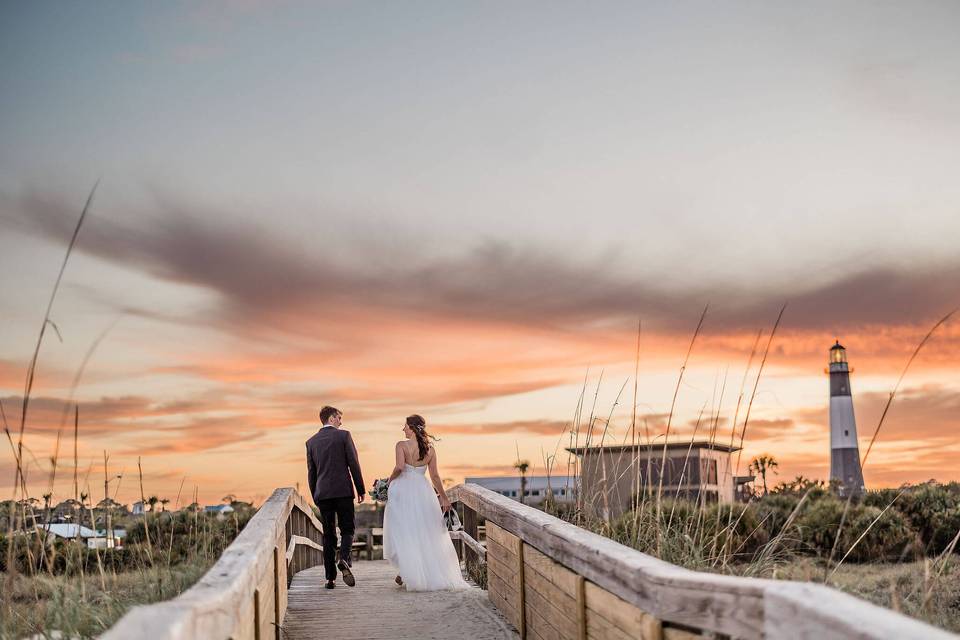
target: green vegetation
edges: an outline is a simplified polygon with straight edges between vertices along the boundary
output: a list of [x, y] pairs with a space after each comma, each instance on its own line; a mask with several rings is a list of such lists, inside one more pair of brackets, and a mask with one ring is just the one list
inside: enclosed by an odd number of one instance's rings
[[[638, 499], [638, 507], [610, 521], [567, 511], [557, 515], [633, 548], [689, 569], [745, 576], [818, 581], [949, 629], [960, 630], [960, 483], [939, 484], [934, 482], [871, 492], [849, 505], [822, 483], [799, 478], [790, 483], [783, 483], [745, 504], [709, 504], [688, 500], [663, 499], [659, 510], [653, 500]], [[846, 523], [840, 525], [846, 507]]]
[[[747, 502], [717, 505], [698, 493], [665, 491], [664, 473], [657, 472], [658, 479], [644, 486], [639, 473], [630, 489], [629, 510], [619, 515], [611, 500], [612, 487], [617, 487], [627, 468], [640, 469], [643, 459], [639, 453], [632, 462], [603, 469], [602, 480], [584, 483], [584, 466], [599, 465], [600, 456], [572, 461], [567, 469], [576, 490], [576, 503], [564, 506], [548, 499], [543, 509], [566, 520], [668, 562], [695, 570], [754, 577], [799, 579], [824, 583], [949, 629], [960, 630], [960, 598], [958, 558], [960, 535], [960, 483], [939, 484], [935, 482], [871, 492], [857, 500], [838, 498], [835, 487], [801, 477], [769, 488], [770, 477], [777, 474], [779, 463], [771, 454], [759, 455], [748, 464], [762, 489], [751, 492], [735, 484], [736, 495]], [[762, 330], [757, 333], [730, 417], [724, 417], [719, 406], [704, 407], [694, 424], [691, 445], [699, 433], [712, 444], [743, 448], [759, 383], [786, 306], [781, 309], [761, 351]], [[625, 431], [614, 439], [613, 416], [630, 379], [624, 382], [605, 420], [595, 412], [600, 381], [591, 404], [585, 380], [568, 433], [570, 447], [603, 448], [608, 440], [660, 449], [636, 414], [640, 360], [640, 327], [639, 322], [631, 420]], [[695, 329], [678, 375], [663, 433], [654, 434], [664, 440], [657, 469], [666, 469], [667, 449], [684, 375], [707, 313], [705, 308]], [[883, 426], [884, 420], [912, 363], [926, 344], [955, 312], [951, 312], [934, 324], [907, 360], [860, 462], [864, 466]], [[550, 476], [555, 457], [544, 454], [544, 466]], [[722, 418], [732, 425], [729, 435], [719, 432]], [[759, 355], [751, 392], [746, 385]]]
[[91, 638], [101, 633], [115, 622], [132, 606], [170, 599], [187, 589], [207, 571], [248, 522], [256, 510], [245, 503], [233, 502], [234, 512], [221, 516], [204, 513], [195, 509], [127, 517], [128, 533], [125, 546], [117, 549], [91, 550], [81, 543], [63, 540], [43, 544], [36, 533], [30, 532], [0, 537], [0, 568], [4, 582], [0, 605], [0, 638], [21, 638], [35, 634], [46, 635], [58, 630], [68, 637]]
[[[47, 470], [49, 491], [42, 494], [42, 502], [29, 492], [26, 456], [33, 455], [25, 442], [29, 408], [40, 350], [49, 327], [60, 337], [60, 332], [50, 315], [70, 257], [93, 200], [95, 185], [80, 214], [49, 299], [28, 369], [19, 421], [10, 424], [7, 416], [17, 416], [0, 405], [0, 423], [13, 454], [16, 471], [13, 498], [0, 503], [0, 638], [53, 637], [88, 638], [101, 634], [134, 605], [170, 599], [188, 588], [211, 566], [254, 514], [252, 506], [226, 496], [234, 511], [225, 515], [203, 513], [196, 502], [180, 512], [167, 512], [168, 498], [144, 495], [142, 471], [138, 458], [141, 501], [150, 507], [145, 515], [131, 515], [115, 499], [121, 475], [109, 475], [109, 453], [103, 452], [103, 500], [93, 505], [89, 470], [81, 483], [77, 445], [81, 429], [80, 408], [75, 404], [64, 414]], [[118, 528], [128, 532], [123, 548], [88, 549], [84, 541], [58, 540], [43, 528], [44, 523], [78, 524], [100, 532], [104, 547]], [[57, 505], [53, 491], [61, 458], [61, 442], [69, 426], [73, 436], [73, 496]], [[87, 363], [103, 336], [93, 343], [75, 377], [68, 397], [73, 398]]]
[[[933, 572], [933, 562], [921, 561], [897, 563], [844, 564], [830, 577], [829, 585], [855, 596], [919, 619], [954, 632], [960, 632], [960, 562], [954, 559], [946, 565], [943, 573], [937, 577]], [[823, 563], [811, 558], [799, 558], [781, 565], [768, 577], [804, 581], [821, 580], [824, 570]]]
[[659, 522], [655, 518], [657, 513], [641, 501], [639, 509], [627, 512], [607, 525], [602, 521], [588, 523], [589, 527], [645, 552], [655, 554], [658, 539], [681, 541], [668, 544], [658, 555], [676, 564], [701, 569], [746, 565], [784, 555], [814, 557], [827, 561], [836, 545], [835, 561], [845, 558], [844, 563], [907, 561], [938, 557], [948, 552], [959, 552], [956, 539], [960, 531], [960, 483], [941, 484], [929, 483], [896, 490], [885, 490], [868, 493], [862, 501], [849, 504], [844, 528], [839, 528], [846, 502], [821, 486], [815, 486], [798, 495], [781, 485], [769, 493], [746, 504], [703, 504], [682, 500], [664, 500]]
[[8, 577], [3, 590], [2, 621], [0, 625], [0, 638], [18, 639], [38, 634], [42, 637], [54, 637], [52, 631], [60, 630], [64, 638], [94, 638], [112, 625], [132, 606], [170, 599], [187, 589], [205, 573], [211, 563], [193, 563], [185, 563], [169, 567], [161, 566], [126, 572], [108, 573], [103, 584], [97, 574], [73, 577], [41, 575], [35, 576], [17, 575]]

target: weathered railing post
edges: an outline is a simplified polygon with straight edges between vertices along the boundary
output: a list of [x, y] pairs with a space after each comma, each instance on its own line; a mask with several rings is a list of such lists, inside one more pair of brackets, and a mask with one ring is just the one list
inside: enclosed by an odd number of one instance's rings
[[281, 555], [279, 547], [275, 546], [273, 554], [273, 579], [274, 601], [274, 614], [275, 640], [281, 640], [281, 626], [282, 622], [281, 601], [280, 559]]
[[[298, 572], [306, 568], [307, 564], [306, 559], [306, 548], [301, 545], [297, 545], [297, 570]], [[304, 538], [305, 530], [304, 516], [298, 508], [294, 512], [296, 518], [297, 528], [297, 535]]]
[[[453, 538], [452, 540], [458, 558], [462, 563], [464, 560], [463, 550], [464, 546], [460, 538]], [[465, 506], [460, 502], [455, 500], [452, 504], [453, 507], [456, 511], [462, 522], [465, 517]]]
[[[463, 531], [475, 540], [478, 540], [478, 519], [476, 511], [467, 505], [463, 505]], [[465, 565], [468, 575], [474, 576], [479, 566], [479, 559], [475, 551], [461, 542], [462, 549], [461, 553], [464, 559]]]

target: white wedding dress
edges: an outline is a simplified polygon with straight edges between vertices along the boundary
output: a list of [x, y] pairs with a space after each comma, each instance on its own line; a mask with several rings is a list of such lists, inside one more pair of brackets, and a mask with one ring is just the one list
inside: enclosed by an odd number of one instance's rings
[[447, 531], [435, 492], [425, 474], [427, 465], [417, 466], [406, 464], [403, 472], [390, 483], [384, 517], [383, 538], [383, 556], [396, 568], [408, 591], [428, 591], [454, 589], [469, 589], [470, 585], [463, 579], [455, 549]]

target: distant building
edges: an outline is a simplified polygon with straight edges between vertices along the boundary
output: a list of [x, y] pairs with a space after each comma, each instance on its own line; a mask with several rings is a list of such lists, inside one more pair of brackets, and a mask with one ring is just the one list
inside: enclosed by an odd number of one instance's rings
[[208, 506], [204, 507], [204, 512], [209, 513], [216, 515], [222, 515], [236, 511], [231, 505], [227, 504], [223, 504], [219, 505]]
[[[565, 476], [560, 477], [536, 476], [527, 476], [524, 503], [533, 506], [538, 506], [548, 497], [548, 490], [552, 492], [555, 500], [560, 503], [573, 501], [573, 483]], [[476, 484], [518, 501], [520, 497], [521, 480], [520, 476], [509, 476], [505, 477], [466, 477], [464, 482]]]
[[830, 403], [831, 480], [837, 482], [838, 490], [841, 496], [854, 495], [862, 495], [865, 489], [860, 460], [856, 427], [849, 376], [849, 369], [845, 348], [837, 341], [829, 351]]
[[757, 477], [754, 475], [746, 475], [742, 476], [734, 476], [734, 481], [735, 497], [736, 501], [746, 503], [751, 501], [755, 496], [753, 485], [753, 483]]
[[97, 532], [87, 527], [73, 523], [56, 523], [54, 524], [39, 525], [39, 530], [48, 532], [56, 537], [66, 539], [91, 538], [97, 536]]
[[122, 546], [122, 542], [126, 535], [126, 531], [122, 529], [116, 529], [111, 532], [104, 530], [95, 530], [73, 523], [42, 524], [39, 528], [42, 532], [48, 532], [53, 538], [57, 538], [85, 543], [88, 548], [97, 548], [101, 549], [118, 547]]
[[145, 512], [145, 506], [143, 501], [138, 501], [132, 504], [131, 514], [136, 515], [143, 515]]
[[599, 447], [577, 447], [566, 449], [579, 457], [581, 489], [585, 506], [593, 508], [597, 514], [615, 517], [630, 509], [639, 492], [648, 491], [654, 494], [659, 490], [661, 481], [660, 471], [666, 449], [662, 487], [664, 497], [678, 497], [705, 502], [734, 502], [740, 490], [738, 486], [747, 481], [749, 477], [734, 477], [730, 455], [740, 448], [706, 441], [690, 441], [655, 445], [615, 445]]

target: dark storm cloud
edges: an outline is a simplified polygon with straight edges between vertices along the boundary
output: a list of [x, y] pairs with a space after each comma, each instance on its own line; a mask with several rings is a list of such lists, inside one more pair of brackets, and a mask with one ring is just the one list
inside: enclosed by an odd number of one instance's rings
[[[417, 312], [427, 315], [555, 327], [584, 326], [595, 321], [628, 328], [639, 313], [654, 330], [689, 333], [703, 303], [712, 302], [708, 325], [711, 330], [734, 332], [769, 324], [781, 303], [790, 302], [783, 327], [802, 330], [826, 330], [838, 327], [924, 323], [960, 302], [960, 263], [911, 270], [884, 266], [865, 267], [857, 271], [838, 271], [834, 281], [810, 284], [801, 272], [789, 286], [746, 291], [736, 285], [677, 288], [662, 278], [627, 277], [607, 259], [588, 261], [490, 239], [455, 257], [441, 257], [384, 243], [359, 244], [350, 259], [334, 259], [322, 251], [307, 252], [281, 240], [277, 232], [234, 220], [228, 213], [167, 205], [161, 215], [139, 215], [121, 223], [95, 214], [81, 233], [78, 250], [169, 281], [200, 286], [220, 295], [219, 321], [242, 326], [269, 324], [270, 317], [316, 314], [320, 300], [385, 311]], [[78, 212], [54, 197], [33, 193], [21, 198], [3, 200], [4, 223], [56, 241], [67, 242]]]

